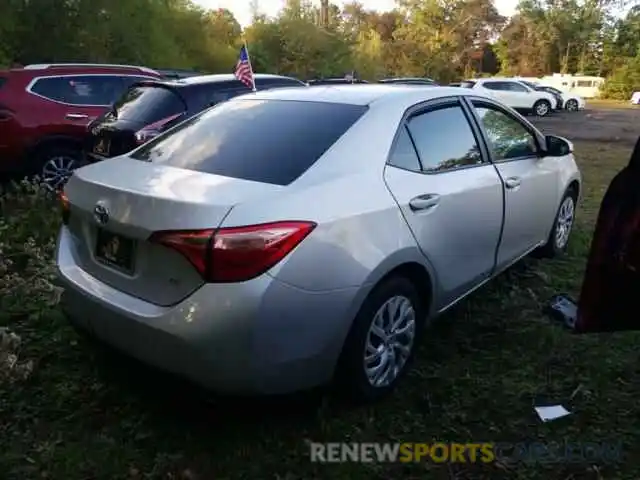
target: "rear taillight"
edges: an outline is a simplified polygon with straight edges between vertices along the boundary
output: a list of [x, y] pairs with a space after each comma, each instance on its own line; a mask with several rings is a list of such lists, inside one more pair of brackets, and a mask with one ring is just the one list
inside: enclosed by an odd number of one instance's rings
[[60, 192], [59, 197], [59, 199], [63, 224], [68, 224], [70, 213], [70, 208], [69, 201], [67, 197], [64, 192]]
[[243, 227], [221, 228], [217, 230], [187, 231], [170, 231], [156, 232], [150, 237], [150, 241], [176, 250], [188, 259], [207, 282], [218, 283], [225, 283], [246, 281], [263, 274], [282, 260], [315, 228], [316, 224], [311, 222], [284, 221]]
[[137, 145], [141, 145], [145, 143], [159, 135], [160, 131], [156, 129], [141, 129], [135, 133], [135, 138]]
[[135, 133], [135, 138], [138, 145], [142, 145], [160, 134], [168, 123], [176, 119], [184, 114], [184, 112], [180, 112], [180, 113], [169, 116], [151, 124], [144, 127]]

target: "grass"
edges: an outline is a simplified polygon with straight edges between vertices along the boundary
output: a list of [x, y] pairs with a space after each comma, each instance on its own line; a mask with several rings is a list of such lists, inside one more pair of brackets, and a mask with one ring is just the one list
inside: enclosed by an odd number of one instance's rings
[[[55, 309], [37, 318], [13, 320], [12, 328], [26, 341], [21, 357], [36, 360], [34, 374], [26, 381], [0, 390], [0, 477], [8, 479], [238, 479], [407, 479], [498, 478], [523, 479], [640, 478], [640, 465], [633, 457], [640, 431], [636, 403], [640, 393], [638, 346], [640, 335], [633, 333], [577, 337], [550, 323], [539, 311], [547, 298], [560, 291], [578, 293], [595, 217], [607, 183], [628, 159], [631, 147], [597, 143], [578, 143], [577, 154], [585, 180], [584, 198], [568, 256], [554, 261], [527, 260], [469, 298], [430, 329], [421, 346], [414, 370], [394, 396], [376, 405], [352, 410], [314, 396], [294, 399], [203, 402], [196, 392], [175, 382], [156, 377], [120, 359], [102, 353], [77, 337]], [[432, 441], [436, 439], [453, 442], [510, 441], [622, 442], [625, 459], [618, 464], [488, 465], [422, 463], [413, 465], [348, 463], [328, 465], [309, 463], [307, 441]], [[543, 425], [533, 414], [533, 401], [541, 396], [563, 403], [575, 412], [570, 417]]]

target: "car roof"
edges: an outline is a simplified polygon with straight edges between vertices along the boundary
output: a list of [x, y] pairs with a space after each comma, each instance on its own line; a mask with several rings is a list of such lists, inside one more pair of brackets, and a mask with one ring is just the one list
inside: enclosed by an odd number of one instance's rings
[[481, 82], [490, 81], [509, 81], [518, 82], [521, 80], [516, 78], [502, 77], [488, 77], [486, 78], [467, 79], [463, 81], [467, 81]]
[[376, 102], [392, 101], [397, 103], [410, 105], [422, 101], [449, 96], [472, 95], [477, 93], [453, 87], [429, 86], [425, 85], [421, 88], [417, 88], [413, 85], [397, 84], [381, 84], [362, 84], [326, 86], [317, 86], [306, 88], [280, 88], [272, 90], [266, 90], [236, 98], [240, 100], [249, 98], [262, 99], [325, 102], [358, 105], [370, 105]]
[[[228, 82], [233, 81], [238, 81], [236, 77], [232, 74], [213, 74], [211, 75], [203, 75], [191, 76], [186, 78], [161, 80], [156, 83], [161, 83], [165, 85], [176, 87], [214, 83]], [[300, 81], [292, 77], [270, 74], [254, 74], [254, 78], [257, 80], [266, 79], [282, 79]]]

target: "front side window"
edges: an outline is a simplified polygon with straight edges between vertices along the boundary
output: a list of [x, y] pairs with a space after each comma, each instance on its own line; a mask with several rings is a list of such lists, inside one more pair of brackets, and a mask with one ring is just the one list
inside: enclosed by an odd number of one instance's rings
[[477, 113], [480, 119], [486, 133], [493, 152], [495, 162], [499, 162], [517, 158], [528, 157], [536, 155], [538, 151], [535, 138], [524, 125], [509, 115], [493, 106], [488, 105], [477, 102], [473, 102]]
[[483, 160], [477, 141], [469, 123], [460, 105], [454, 105], [429, 111], [410, 118], [408, 122], [408, 129], [415, 144], [424, 172], [435, 173], [482, 164]]
[[277, 185], [287, 185], [295, 180], [306, 171], [366, 112], [368, 106], [319, 102], [272, 100], [261, 100], [250, 97], [224, 102], [187, 120], [133, 152], [130, 157], [137, 159], [188, 170]]
[[65, 76], [41, 78], [35, 81], [31, 88], [31, 92], [51, 100], [74, 105], [95, 106], [106, 106], [112, 104], [122, 93], [126, 89], [121, 76], [111, 75], [79, 75], [75, 76]]

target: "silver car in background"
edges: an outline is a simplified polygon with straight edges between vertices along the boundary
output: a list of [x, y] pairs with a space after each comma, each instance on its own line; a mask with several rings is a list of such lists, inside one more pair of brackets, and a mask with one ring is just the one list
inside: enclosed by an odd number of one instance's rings
[[239, 97], [189, 119], [131, 153], [78, 169], [63, 193], [64, 217], [57, 250], [58, 273], [66, 287], [64, 304], [71, 322], [99, 339], [147, 363], [178, 374], [219, 392], [250, 394], [284, 393], [336, 382], [355, 399], [372, 400], [391, 390], [410, 364], [418, 335], [428, 321], [535, 249], [552, 256], [567, 247], [582, 180], [568, 140], [542, 134], [515, 111], [470, 89], [373, 84], [272, 90]]

